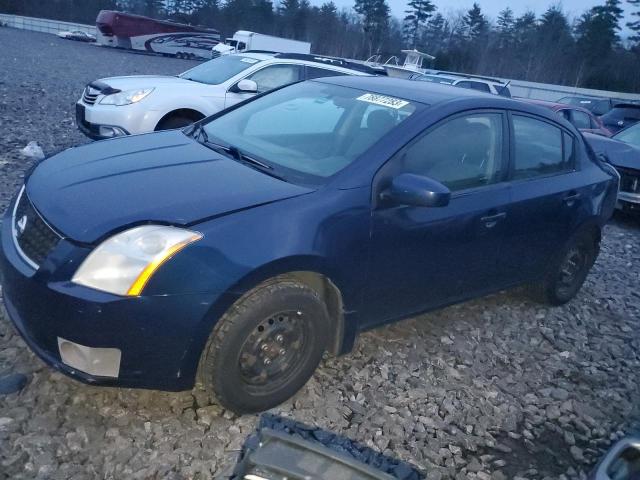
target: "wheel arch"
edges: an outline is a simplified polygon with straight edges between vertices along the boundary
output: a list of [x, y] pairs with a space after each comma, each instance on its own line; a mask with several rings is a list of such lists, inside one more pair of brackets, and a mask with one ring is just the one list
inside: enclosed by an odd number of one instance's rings
[[193, 120], [194, 122], [206, 117], [206, 115], [198, 110], [193, 108], [175, 108], [164, 114], [159, 120], [155, 126], [154, 131], [158, 131], [162, 123], [168, 119], [174, 116], [180, 116], [188, 118]]

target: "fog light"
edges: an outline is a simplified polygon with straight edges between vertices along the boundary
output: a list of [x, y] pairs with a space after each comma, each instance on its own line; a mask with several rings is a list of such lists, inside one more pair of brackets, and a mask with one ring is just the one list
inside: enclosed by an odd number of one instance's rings
[[99, 129], [99, 135], [102, 137], [108, 137], [108, 138], [126, 135], [125, 131], [117, 127], [109, 126], [100, 126]]
[[88, 374], [96, 376], [111, 377], [117, 378], [119, 374], [121, 355], [121, 350], [114, 348], [94, 348], [81, 345], [58, 337], [58, 344], [60, 356], [63, 363], [73, 368]]

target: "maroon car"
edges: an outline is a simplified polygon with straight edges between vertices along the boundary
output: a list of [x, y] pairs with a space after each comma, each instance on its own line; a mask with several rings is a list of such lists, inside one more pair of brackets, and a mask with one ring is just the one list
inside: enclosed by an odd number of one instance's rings
[[521, 99], [527, 102], [539, 105], [550, 109], [562, 116], [581, 131], [608, 137], [612, 137], [612, 132], [605, 127], [601, 120], [588, 110], [580, 107], [559, 103], [528, 99]]

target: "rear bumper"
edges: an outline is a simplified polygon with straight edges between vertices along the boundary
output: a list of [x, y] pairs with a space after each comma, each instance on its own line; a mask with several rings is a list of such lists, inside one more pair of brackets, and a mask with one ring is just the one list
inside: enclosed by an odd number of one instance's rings
[[[30, 348], [46, 363], [74, 379], [90, 384], [179, 391], [191, 388], [194, 383], [199, 357], [212, 323], [209, 319], [209, 311], [217, 295], [207, 294], [122, 297], [101, 292], [73, 284], [59, 277], [71, 277], [64, 271], [70, 265], [76, 267], [89, 251], [62, 240], [36, 272], [19, 256], [13, 243], [10, 221], [5, 218], [2, 227], [2, 251], [0, 255], [0, 269], [5, 307], [9, 317]], [[121, 353], [116, 376], [97, 376], [81, 371], [63, 362], [59, 346], [60, 338], [93, 349], [118, 349]]]

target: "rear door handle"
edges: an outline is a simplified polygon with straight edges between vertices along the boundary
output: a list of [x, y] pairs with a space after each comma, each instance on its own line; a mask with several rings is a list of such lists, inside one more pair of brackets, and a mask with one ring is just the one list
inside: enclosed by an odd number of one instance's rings
[[488, 228], [492, 228], [496, 226], [499, 221], [503, 220], [507, 216], [506, 212], [500, 212], [502, 213], [493, 214], [486, 216], [482, 217], [481, 220], [485, 225]]
[[576, 202], [581, 196], [581, 194], [577, 192], [571, 192], [564, 197], [564, 202], [569, 206], [573, 206]]

